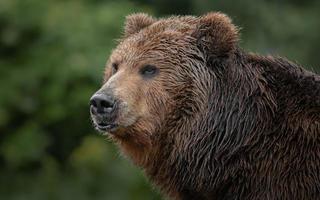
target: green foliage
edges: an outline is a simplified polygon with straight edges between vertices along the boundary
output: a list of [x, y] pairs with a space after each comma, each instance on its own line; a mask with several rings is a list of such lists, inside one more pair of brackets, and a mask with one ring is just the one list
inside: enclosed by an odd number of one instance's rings
[[106, 199], [110, 200], [127, 199], [160, 199], [159, 195], [142, 175], [142, 171], [120, 156], [115, 146], [103, 137], [96, 134], [91, 125], [88, 109], [88, 100], [101, 83], [104, 64], [111, 50], [116, 44], [115, 40], [120, 36], [125, 16], [130, 13], [142, 11], [161, 16], [165, 14], [201, 14], [214, 10], [223, 11], [230, 15], [238, 25], [242, 27], [241, 46], [255, 52], [276, 54], [285, 56], [319, 72], [320, 24], [319, 2], [314, 0], [303, 1], [289, 0], [256, 1], [252, 0], [235, 1], [229, 0], [220, 1], [216, 0], [160, 1], [139, 0], [134, 3], [126, 0], [112, 1], [94, 0], [70, 0], [66, 1], [52, 0], [1, 0], [0, 5], [0, 199], [12, 200], [27, 199], [62, 199]]
[[115, 44], [115, 39], [120, 36], [124, 19], [127, 14], [141, 10], [132, 3], [124, 1], [114, 2], [65, 1], [11, 0], [0, 2], [0, 108], [0, 199], [136, 199], [156, 199], [160, 196], [149, 186], [139, 170], [126, 160], [122, 158], [112, 145], [102, 137], [98, 137], [91, 125], [88, 109], [88, 100], [92, 94], [99, 86], [102, 79], [102, 74], [108, 54]]
[[[27, 123], [19, 129], [16, 130], [16, 132], [9, 135], [7, 139], [3, 142], [1, 148], [4, 158], [8, 165], [12, 168], [18, 167], [34, 161], [41, 160], [45, 153], [45, 149], [48, 143], [48, 140], [46, 136], [39, 128], [36, 124], [30, 122]], [[33, 141], [31, 142], [25, 142], [27, 141]]]

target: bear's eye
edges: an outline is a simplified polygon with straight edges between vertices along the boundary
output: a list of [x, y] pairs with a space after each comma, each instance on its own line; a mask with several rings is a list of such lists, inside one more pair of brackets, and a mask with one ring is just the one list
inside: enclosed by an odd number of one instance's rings
[[118, 70], [118, 64], [116, 63], [112, 63], [112, 74], [114, 75]]
[[140, 74], [144, 77], [150, 78], [156, 75], [158, 72], [159, 71], [158, 68], [152, 65], [147, 65], [143, 66], [140, 70]]

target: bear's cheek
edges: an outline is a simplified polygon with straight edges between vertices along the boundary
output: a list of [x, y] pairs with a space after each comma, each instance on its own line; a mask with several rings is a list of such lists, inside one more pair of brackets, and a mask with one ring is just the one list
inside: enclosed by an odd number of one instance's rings
[[141, 89], [135, 86], [135, 84], [129, 81], [125, 81], [128, 83], [126, 84], [120, 84], [123, 86], [115, 89], [115, 95], [118, 100], [119, 100], [118, 113], [117, 121], [120, 125], [125, 127], [133, 125], [139, 118], [143, 118], [148, 111], [147, 112], [148, 109], [143, 97], [143, 94], [140, 93]]
[[132, 125], [136, 122], [139, 117], [137, 114], [137, 112], [132, 109], [132, 106], [129, 106], [128, 103], [123, 101], [123, 102], [120, 103], [119, 107], [117, 120], [116, 120], [118, 124], [124, 127], [127, 127]]

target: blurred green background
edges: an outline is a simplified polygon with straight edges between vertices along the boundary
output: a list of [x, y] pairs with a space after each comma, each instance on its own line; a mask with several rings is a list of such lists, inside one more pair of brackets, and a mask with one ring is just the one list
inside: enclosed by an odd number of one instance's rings
[[144, 0], [135, 1], [121, 0], [114, 1], [91, 0], [0, 0], [0, 200], [7, 200], [53, 200], [86, 199], [122, 200], [131, 199], [135, 200], [162, 199], [158, 193], [148, 182], [140, 170], [121, 156], [113, 144], [104, 137], [97, 134], [91, 125], [88, 109], [88, 100], [101, 83], [105, 62], [111, 50], [116, 44], [115, 39], [120, 38], [125, 16], [134, 12], [145, 12], [157, 16], [164, 16], [174, 14], [203, 14], [209, 11], [222, 11], [231, 16], [236, 24], [241, 27], [241, 46], [247, 50], [263, 54], [281, 55], [299, 63], [315, 72], [320, 72], [320, 0], [243, 0], [239, 1], [227, 0]]

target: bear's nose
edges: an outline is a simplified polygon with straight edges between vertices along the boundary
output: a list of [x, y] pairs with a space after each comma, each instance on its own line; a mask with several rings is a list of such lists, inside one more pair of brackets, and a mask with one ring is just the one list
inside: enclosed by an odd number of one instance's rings
[[96, 93], [91, 97], [90, 102], [91, 110], [92, 114], [102, 114], [102, 115], [106, 114], [111, 114], [113, 111], [115, 107], [115, 102], [113, 98], [109, 95], [104, 94], [100, 93]]

